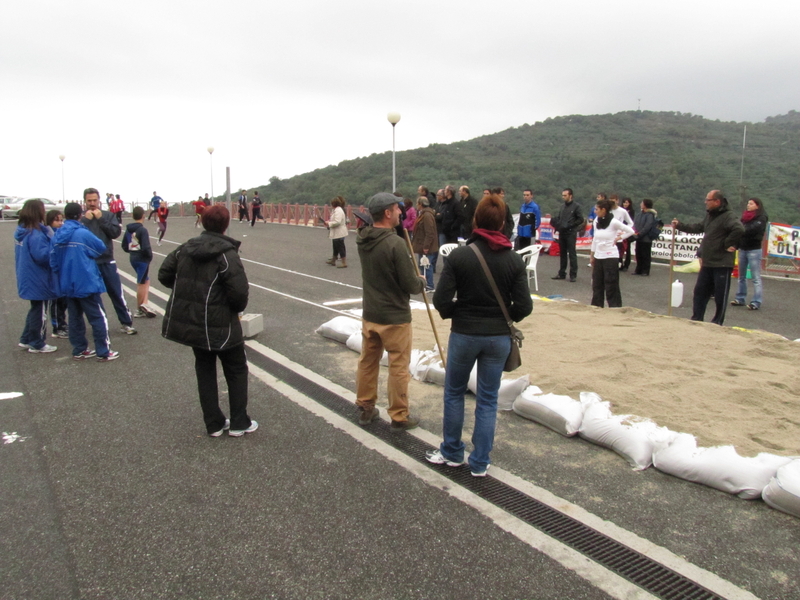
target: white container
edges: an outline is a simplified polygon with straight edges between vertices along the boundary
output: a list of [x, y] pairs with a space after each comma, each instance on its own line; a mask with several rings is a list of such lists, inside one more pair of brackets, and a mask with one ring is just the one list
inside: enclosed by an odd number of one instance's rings
[[264, 329], [263, 316], [262, 314], [242, 314], [240, 320], [244, 337], [249, 338], [254, 337]]
[[683, 283], [677, 280], [672, 284], [671, 297], [671, 306], [674, 308], [680, 307], [683, 299], [684, 287]]

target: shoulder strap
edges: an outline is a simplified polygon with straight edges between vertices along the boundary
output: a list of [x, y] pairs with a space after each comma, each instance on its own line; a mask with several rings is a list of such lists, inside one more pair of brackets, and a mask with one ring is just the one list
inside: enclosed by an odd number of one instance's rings
[[475, 243], [469, 245], [475, 253], [491, 286], [499, 305], [500, 305], [502, 311], [509, 328], [511, 328], [513, 322], [508, 313], [507, 309], [498, 289], [495, 281], [481, 252]]

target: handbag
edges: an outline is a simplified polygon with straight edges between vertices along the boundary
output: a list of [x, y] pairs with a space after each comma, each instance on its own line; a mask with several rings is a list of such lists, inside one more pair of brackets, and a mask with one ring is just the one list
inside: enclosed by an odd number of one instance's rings
[[470, 245], [478, 258], [483, 268], [485, 274], [491, 286], [509, 328], [511, 343], [510, 351], [503, 368], [503, 372], [511, 372], [521, 366], [521, 355], [520, 350], [524, 336], [522, 332], [514, 326], [513, 322], [508, 313], [507, 308], [501, 296], [494, 279], [482, 254], [475, 244]]

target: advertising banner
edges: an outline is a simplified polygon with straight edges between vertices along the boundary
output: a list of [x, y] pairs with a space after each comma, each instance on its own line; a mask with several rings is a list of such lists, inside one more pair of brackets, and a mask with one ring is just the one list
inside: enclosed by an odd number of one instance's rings
[[768, 229], [768, 242], [767, 255], [774, 257], [796, 259], [800, 258], [800, 228], [776, 223], [770, 223]]
[[[688, 262], [697, 258], [697, 251], [704, 234], [691, 234], [677, 231], [675, 239], [675, 250], [674, 259], [678, 262]], [[652, 257], [660, 259], [669, 260], [671, 256], [673, 226], [665, 224], [658, 239], [653, 242], [652, 247]]]

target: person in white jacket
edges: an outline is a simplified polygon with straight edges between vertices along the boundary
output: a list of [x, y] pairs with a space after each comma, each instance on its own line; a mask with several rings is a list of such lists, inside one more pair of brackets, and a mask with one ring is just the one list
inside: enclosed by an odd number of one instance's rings
[[341, 259], [341, 263], [338, 268], [347, 268], [345, 240], [348, 234], [347, 221], [344, 209], [346, 202], [342, 196], [337, 196], [331, 200], [331, 204], [333, 211], [330, 220], [325, 222], [326, 226], [329, 230], [329, 236], [332, 241], [333, 256], [326, 263], [333, 266], [336, 266], [337, 259]]
[[622, 303], [619, 282], [619, 252], [617, 244], [635, 233], [632, 227], [615, 218], [612, 212], [613, 204], [610, 200], [602, 199], [596, 203], [596, 217], [594, 221], [594, 234], [591, 250], [592, 282], [592, 297], [591, 304], [600, 308], [604, 307], [604, 295], [609, 307], [621, 307]]

